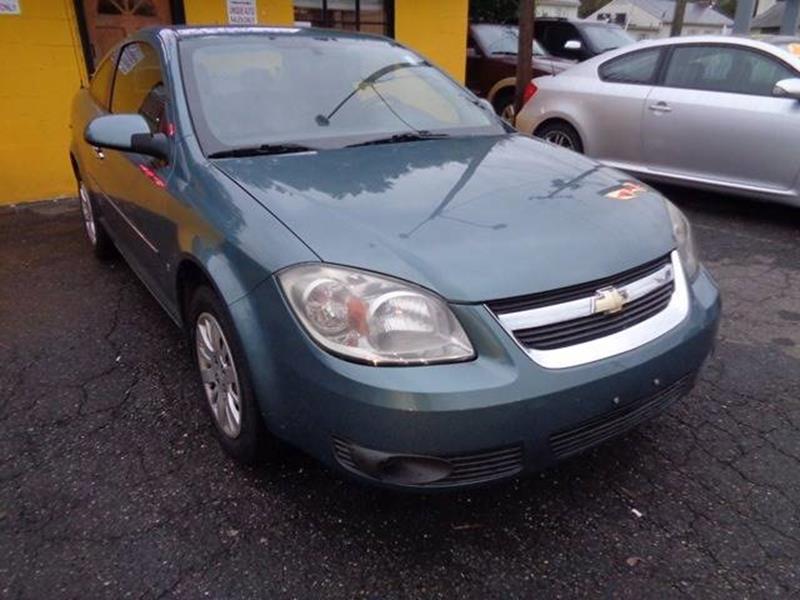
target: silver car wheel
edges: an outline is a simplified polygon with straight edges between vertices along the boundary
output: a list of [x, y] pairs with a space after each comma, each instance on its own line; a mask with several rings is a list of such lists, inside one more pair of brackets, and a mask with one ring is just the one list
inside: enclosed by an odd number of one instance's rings
[[241, 418], [242, 412], [241, 389], [231, 350], [219, 323], [213, 315], [203, 312], [197, 318], [195, 333], [196, 356], [206, 396], [213, 416], [218, 426], [228, 438], [237, 438], [241, 431]]
[[502, 119], [508, 123], [513, 126], [515, 123], [515, 110], [513, 102], [506, 105], [503, 109], [500, 115]]
[[93, 246], [97, 246], [97, 228], [94, 217], [91, 203], [88, 191], [82, 181], [79, 185], [79, 191], [81, 210], [84, 222], [85, 230], [88, 238]]
[[573, 142], [569, 136], [564, 133], [560, 131], [549, 131], [544, 135], [543, 139], [555, 145], [563, 147], [571, 150], [575, 149]]

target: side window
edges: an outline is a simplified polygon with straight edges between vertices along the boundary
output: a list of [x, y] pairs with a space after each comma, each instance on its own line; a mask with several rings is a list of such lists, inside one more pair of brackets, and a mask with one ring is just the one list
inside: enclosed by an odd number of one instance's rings
[[549, 27], [545, 33], [545, 41], [551, 51], [556, 52], [563, 50], [567, 41], [573, 40], [581, 40], [581, 36], [577, 30], [573, 25], [565, 23], [556, 23]]
[[796, 76], [792, 70], [775, 59], [754, 51], [726, 46], [687, 46], [674, 48], [664, 79], [664, 86], [722, 92], [770, 96], [775, 83], [779, 80]]
[[157, 52], [149, 45], [137, 42], [126, 45], [120, 55], [112, 92], [111, 113], [139, 113], [148, 121], [153, 132], [162, 129], [167, 100]]
[[90, 94], [99, 105], [108, 110], [108, 104], [112, 78], [114, 71], [114, 64], [116, 57], [116, 52], [105, 59], [99, 66], [93, 75], [90, 83], [89, 90]]
[[602, 80], [610, 82], [641, 84], [651, 84], [654, 80], [661, 51], [660, 47], [633, 52], [613, 59], [599, 66], [599, 73]]

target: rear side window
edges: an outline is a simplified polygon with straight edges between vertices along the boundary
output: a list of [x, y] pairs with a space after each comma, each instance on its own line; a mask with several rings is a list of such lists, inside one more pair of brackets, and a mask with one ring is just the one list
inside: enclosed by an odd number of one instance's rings
[[546, 49], [554, 53], [562, 51], [567, 41], [574, 40], [581, 41], [581, 36], [575, 27], [568, 23], [547, 23], [541, 30], [541, 37], [537, 34], [539, 40]]
[[674, 48], [664, 79], [664, 86], [722, 92], [771, 96], [775, 83], [780, 80], [797, 76], [790, 68], [774, 58], [751, 50], [726, 46], [709, 46], [686, 46]]
[[602, 80], [610, 82], [637, 84], [650, 84], [654, 82], [661, 51], [660, 47], [630, 53], [613, 59], [601, 65], [599, 69], [599, 73]]
[[145, 117], [154, 133], [160, 129], [166, 106], [166, 94], [157, 51], [147, 44], [138, 42], [126, 45], [121, 52], [114, 81], [111, 103], [111, 113], [138, 113]]
[[116, 55], [115, 53], [108, 57], [102, 62], [92, 77], [89, 89], [90, 94], [99, 105], [108, 110], [108, 103]]

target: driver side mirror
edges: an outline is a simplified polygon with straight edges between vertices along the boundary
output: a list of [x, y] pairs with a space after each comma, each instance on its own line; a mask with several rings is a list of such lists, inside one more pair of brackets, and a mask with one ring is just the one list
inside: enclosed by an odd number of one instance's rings
[[778, 97], [785, 97], [800, 100], [800, 78], [791, 78], [778, 81], [774, 86], [772, 94]]
[[84, 133], [84, 138], [87, 143], [97, 147], [141, 154], [167, 160], [169, 156], [169, 139], [164, 133], [151, 133], [150, 128], [146, 120], [140, 114], [115, 114], [101, 116], [94, 119], [88, 124]]
[[578, 51], [582, 49], [582, 42], [576, 39], [572, 39], [565, 42], [563, 46], [564, 50], [574, 51]]

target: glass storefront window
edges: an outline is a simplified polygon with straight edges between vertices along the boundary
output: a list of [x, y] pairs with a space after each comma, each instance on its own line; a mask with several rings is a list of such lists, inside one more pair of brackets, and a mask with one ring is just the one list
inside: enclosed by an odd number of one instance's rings
[[389, 22], [385, 0], [295, 0], [295, 22], [299, 25], [361, 31], [383, 35], [390, 35]]

